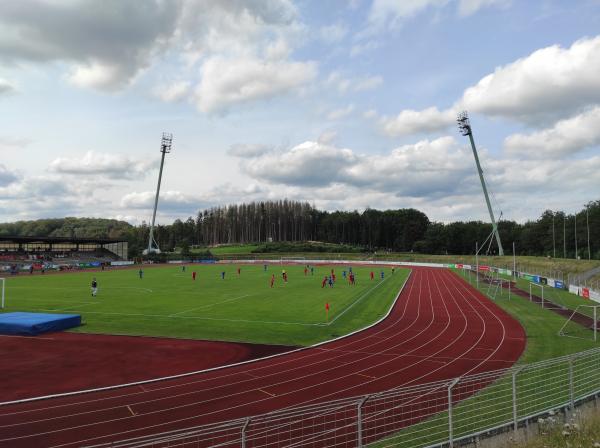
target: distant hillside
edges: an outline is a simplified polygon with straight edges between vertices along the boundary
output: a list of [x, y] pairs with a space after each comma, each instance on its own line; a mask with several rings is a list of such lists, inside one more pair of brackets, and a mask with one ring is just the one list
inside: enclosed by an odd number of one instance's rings
[[68, 218], [50, 219], [42, 219], [30, 221], [19, 221], [11, 223], [0, 223], [0, 236], [47, 236], [80, 238], [84, 237], [99, 238], [121, 238], [126, 236], [132, 227], [128, 222], [110, 219], [90, 218], [82, 218], [66, 217]]

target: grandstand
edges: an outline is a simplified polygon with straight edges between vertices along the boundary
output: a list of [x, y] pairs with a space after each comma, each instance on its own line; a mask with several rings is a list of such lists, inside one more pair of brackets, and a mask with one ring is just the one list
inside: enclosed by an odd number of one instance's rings
[[23, 270], [60, 269], [78, 267], [96, 267], [117, 261], [128, 260], [128, 243], [123, 239], [94, 238], [45, 237], [31, 236], [0, 236], [0, 270]]

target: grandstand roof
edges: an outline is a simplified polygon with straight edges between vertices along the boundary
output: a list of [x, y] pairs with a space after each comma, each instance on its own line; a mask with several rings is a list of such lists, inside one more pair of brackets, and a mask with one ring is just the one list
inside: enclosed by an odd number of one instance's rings
[[35, 242], [50, 243], [71, 243], [94, 244], [106, 244], [127, 242], [126, 238], [87, 238], [83, 237], [79, 238], [71, 237], [62, 237], [40, 236], [4, 236], [0, 235], [0, 241], [7, 241], [17, 243], [31, 243]]

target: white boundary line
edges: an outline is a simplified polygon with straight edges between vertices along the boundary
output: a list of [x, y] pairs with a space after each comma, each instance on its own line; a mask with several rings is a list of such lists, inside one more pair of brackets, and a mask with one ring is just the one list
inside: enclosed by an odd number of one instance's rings
[[0, 402], [0, 406], [38, 401], [47, 399], [64, 397], [84, 394], [117, 389], [168, 380], [180, 378], [223, 369], [252, 363], [313, 348], [347, 338], [353, 335], [371, 328], [377, 325], [388, 317], [391, 313], [412, 274], [411, 269], [403, 284], [385, 315], [375, 322], [367, 326], [337, 338], [325, 341], [309, 346], [300, 348], [286, 352], [251, 360], [244, 361], [224, 366], [220, 366], [212, 368], [152, 379], [116, 385], [71, 392], [35, 397], [4, 402]]
[[206, 304], [202, 306], [182, 311], [168, 315], [167, 317], [176, 317], [182, 314], [202, 309], [208, 308], [230, 302], [234, 301], [250, 296], [255, 295], [253, 294], [246, 294], [244, 295], [225, 300], [220, 302], [216, 302], [211, 304]]
[[385, 280], [379, 282], [373, 287], [368, 290], [362, 295], [347, 307], [344, 310], [328, 323], [326, 325], [328, 326], [332, 324], [349, 310], [356, 304], [360, 302], [361, 300], [367, 296], [373, 291], [376, 289], [388, 279], [391, 277], [389, 275], [388, 277], [384, 279]]

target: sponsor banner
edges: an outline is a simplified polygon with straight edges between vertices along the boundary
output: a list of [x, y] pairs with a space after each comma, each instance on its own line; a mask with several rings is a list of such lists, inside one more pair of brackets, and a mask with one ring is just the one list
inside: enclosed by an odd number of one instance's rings
[[455, 267], [458, 269], [463, 269], [463, 264], [455, 264]]
[[534, 281], [534, 276], [533, 276], [529, 274], [523, 274], [525, 273], [521, 274], [521, 278], [522, 278], [529, 281]]
[[548, 283], [548, 279], [544, 277], [539, 277], [540, 283], [544, 285], [547, 285]]
[[584, 287], [580, 289], [582, 294], [581, 294], [583, 298], [590, 299], [590, 295], [589, 288]]
[[216, 262], [216, 260], [214, 259], [201, 259], [199, 260], [195, 260], [191, 261], [194, 263], [211, 264], [215, 264]]
[[531, 276], [533, 277], [533, 281], [536, 283], [540, 283], [540, 276], [536, 275]]
[[472, 269], [472, 266], [467, 264], [463, 264], [462, 267], [463, 265], [463, 269], [470, 270]]
[[448, 268], [453, 269], [455, 269], [459, 266], [455, 264], [448, 264]]
[[127, 266], [135, 264], [134, 261], [113, 261], [109, 264], [112, 266]]
[[596, 302], [600, 302], [600, 291], [596, 291], [591, 289], [589, 291], [590, 299]]
[[564, 289], [565, 287], [564, 283], [562, 281], [556, 280], [554, 282], [554, 286], [555, 288]]
[[479, 267], [480, 272], [481, 271], [490, 271], [490, 267], [489, 266], [481, 265]]
[[551, 278], [548, 278], [547, 281], [547, 285], [554, 288], [556, 287], [555, 284], [555, 280]]
[[573, 294], [579, 295], [579, 287], [575, 285], [569, 285], [569, 292]]
[[185, 263], [181, 260], [169, 260], [168, 259], [167, 264], [180, 264]]

